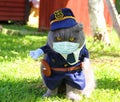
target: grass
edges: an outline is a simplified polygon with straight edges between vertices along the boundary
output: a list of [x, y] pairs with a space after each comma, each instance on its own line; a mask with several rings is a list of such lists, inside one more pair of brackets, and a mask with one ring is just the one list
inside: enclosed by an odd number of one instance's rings
[[[47, 38], [47, 34], [36, 35], [32, 35], [28, 33], [25, 35], [11, 35], [0, 33], [0, 102], [71, 102], [63, 97], [65, 96], [56, 96], [49, 98], [47, 98], [43, 99], [42, 96], [45, 92], [46, 90], [42, 83], [40, 72], [39, 68], [40, 64], [39, 60], [43, 58], [41, 57], [36, 61], [32, 60], [29, 55], [29, 51], [40, 47], [45, 44]], [[83, 97], [83, 98], [81, 102], [120, 102], [120, 50], [120, 42], [116, 34], [113, 30], [110, 34], [111, 46], [105, 46], [102, 42], [98, 42], [94, 43], [93, 42], [91, 37], [87, 37], [87, 46], [89, 50], [90, 54], [91, 62], [95, 75], [97, 86], [90, 99]], [[12, 24], [10, 27], [6, 25], [3, 27], [10, 29], [14, 29], [14, 27], [18, 30], [30, 29], [32, 28], [27, 28], [23, 26], [19, 28], [19, 27], [20, 26], [16, 27]], [[37, 29], [32, 29], [33, 32]]]

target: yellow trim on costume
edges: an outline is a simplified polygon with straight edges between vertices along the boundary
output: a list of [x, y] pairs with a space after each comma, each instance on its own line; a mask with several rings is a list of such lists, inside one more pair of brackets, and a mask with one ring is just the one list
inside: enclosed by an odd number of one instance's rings
[[56, 19], [51, 21], [50, 24], [51, 24], [57, 21], [61, 21], [66, 19], [69, 18], [75, 19], [75, 17], [71, 16], [68, 16], [64, 17], [60, 19]]

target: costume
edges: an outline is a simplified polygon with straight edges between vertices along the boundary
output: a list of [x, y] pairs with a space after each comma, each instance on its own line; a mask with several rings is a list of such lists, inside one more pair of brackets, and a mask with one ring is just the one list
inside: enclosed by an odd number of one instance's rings
[[[46, 76], [43, 77], [46, 85], [48, 88], [52, 90], [58, 87], [59, 87], [63, 80], [64, 81], [69, 85], [70, 85], [75, 88], [82, 90], [85, 86], [85, 80], [84, 75], [82, 69], [77, 69], [79, 70], [69, 71], [65, 72], [57, 71], [52, 70], [52, 73], [50, 77], [46, 77]], [[85, 46], [83, 47], [79, 53], [78, 57], [79, 61], [73, 65], [70, 65], [66, 59], [60, 54], [51, 49], [48, 44], [47, 45], [42, 47], [41, 49], [43, 50], [46, 55], [47, 53], [45, 60], [47, 61], [51, 68], [64, 68], [62, 67], [66, 68], [75, 66], [79, 66], [80, 64], [81, 63], [82, 63], [85, 57], [88, 58], [89, 58], [88, 50], [87, 50]], [[70, 57], [69, 59], [71, 59]]]

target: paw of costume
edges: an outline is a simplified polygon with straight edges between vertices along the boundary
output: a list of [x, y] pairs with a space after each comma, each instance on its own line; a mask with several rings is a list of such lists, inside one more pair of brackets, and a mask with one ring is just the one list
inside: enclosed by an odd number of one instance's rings
[[34, 59], [36, 60], [37, 58], [43, 54], [44, 54], [43, 50], [39, 49], [31, 51], [30, 52], [30, 56]]

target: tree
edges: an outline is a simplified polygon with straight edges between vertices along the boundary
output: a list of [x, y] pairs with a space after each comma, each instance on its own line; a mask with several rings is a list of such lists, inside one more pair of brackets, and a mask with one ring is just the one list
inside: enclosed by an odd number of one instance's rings
[[120, 40], [120, 19], [118, 15], [118, 13], [113, 2], [113, 0], [106, 0], [106, 2], [108, 6], [109, 10], [113, 23], [114, 28], [115, 28], [119, 37]]
[[109, 45], [110, 43], [110, 42], [106, 26], [106, 22], [104, 16], [104, 7], [103, 0], [88, 0], [89, 10], [90, 19], [90, 23], [92, 31], [94, 38], [94, 40], [101, 40], [105, 42], [105, 43]]

